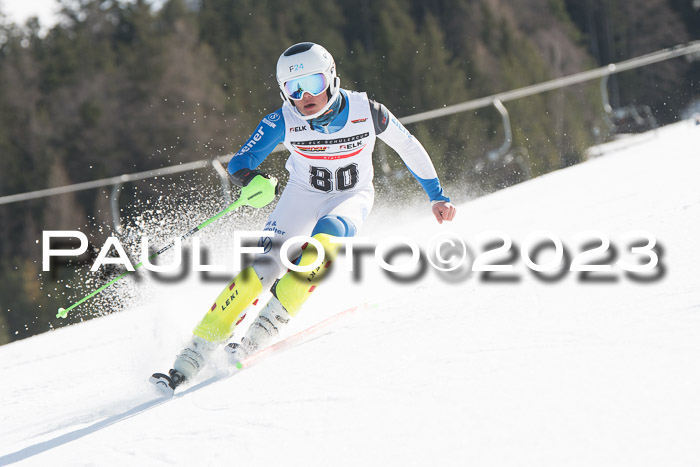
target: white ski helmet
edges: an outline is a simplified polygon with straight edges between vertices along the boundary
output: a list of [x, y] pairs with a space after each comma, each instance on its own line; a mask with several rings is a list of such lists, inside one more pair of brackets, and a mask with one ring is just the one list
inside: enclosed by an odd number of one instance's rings
[[[336, 74], [336, 67], [333, 57], [323, 46], [310, 42], [302, 42], [289, 47], [279, 58], [276, 70], [276, 76], [283, 100], [289, 102], [301, 118], [310, 120], [321, 115], [332, 105], [339, 93], [340, 89], [339, 85], [340, 81]], [[293, 100], [301, 99], [303, 94], [308, 93], [315, 96], [327, 91], [328, 101], [324, 107], [312, 115], [303, 115], [294, 105]]]

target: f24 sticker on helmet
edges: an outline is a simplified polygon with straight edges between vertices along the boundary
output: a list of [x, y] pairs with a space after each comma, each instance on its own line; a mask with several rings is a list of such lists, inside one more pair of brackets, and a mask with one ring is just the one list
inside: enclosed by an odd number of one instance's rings
[[290, 72], [299, 71], [304, 69], [303, 63], [299, 63], [301, 64], [296, 64], [289, 66], [289, 70]]

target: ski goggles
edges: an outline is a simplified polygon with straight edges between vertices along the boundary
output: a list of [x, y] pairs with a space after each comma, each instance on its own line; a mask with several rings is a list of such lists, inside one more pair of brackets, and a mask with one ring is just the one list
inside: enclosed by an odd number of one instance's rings
[[304, 93], [308, 93], [312, 96], [317, 96], [324, 92], [328, 87], [327, 79], [323, 73], [314, 74], [292, 79], [284, 83], [285, 94], [292, 99], [297, 100], [301, 100]]

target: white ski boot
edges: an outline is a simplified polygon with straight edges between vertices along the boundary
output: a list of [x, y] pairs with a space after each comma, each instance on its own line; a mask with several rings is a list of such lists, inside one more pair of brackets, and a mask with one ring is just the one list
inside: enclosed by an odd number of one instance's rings
[[255, 320], [248, 329], [245, 336], [241, 339], [241, 343], [231, 343], [227, 345], [226, 349], [230, 354], [231, 362], [238, 363], [258, 350], [266, 347], [274, 343], [278, 336], [281, 328], [288, 322], [291, 317], [281, 304], [277, 298], [273, 296], [263, 309], [259, 313]]
[[194, 378], [199, 371], [203, 368], [208, 357], [218, 344], [207, 341], [199, 336], [193, 336], [191, 343], [178, 354], [172, 368], [167, 374], [161, 373], [154, 373], [149, 380], [153, 384], [162, 392], [171, 396], [177, 387], [185, 382]]
[[188, 380], [192, 380], [200, 370], [204, 367], [207, 360], [212, 351], [217, 347], [216, 343], [210, 342], [198, 336], [193, 336], [191, 343], [178, 354], [174, 363], [173, 368], [183, 375]]

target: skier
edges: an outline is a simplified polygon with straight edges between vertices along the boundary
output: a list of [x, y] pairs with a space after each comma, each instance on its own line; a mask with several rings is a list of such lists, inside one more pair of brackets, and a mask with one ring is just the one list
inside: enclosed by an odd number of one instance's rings
[[[203, 366], [212, 351], [231, 336], [235, 327], [263, 291], [272, 290], [272, 297], [255, 319], [240, 343], [232, 343], [226, 348], [237, 363], [251, 353], [272, 343], [282, 326], [298, 313], [336, 255], [339, 244], [331, 242], [332, 238], [354, 236], [372, 208], [374, 196], [372, 154], [376, 138], [380, 138], [395, 150], [427, 193], [432, 204], [432, 212], [439, 223], [453, 220], [456, 210], [444, 194], [430, 158], [423, 147], [382, 104], [369, 99], [366, 94], [340, 88], [333, 56], [323, 47], [309, 41], [290, 46], [278, 59], [276, 74], [283, 102], [281, 108], [263, 118], [254, 133], [229, 162], [228, 169], [232, 182], [241, 188], [241, 196], [250, 197], [259, 193], [264, 205], [273, 200], [278, 190], [277, 179], [255, 169], [281, 141], [291, 153], [285, 165], [289, 173], [289, 181], [264, 228], [275, 236], [261, 238], [259, 245], [265, 250], [227, 286], [194, 330], [192, 341], [177, 357], [169, 374], [154, 374], [151, 381], [166, 391], [171, 391], [184, 381], [191, 380]], [[278, 279], [287, 268], [280, 261], [280, 247], [289, 237], [310, 235], [322, 245], [325, 252], [322, 265], [308, 273], [288, 272]], [[300, 266], [311, 265], [318, 257], [314, 247], [297, 250]]]

